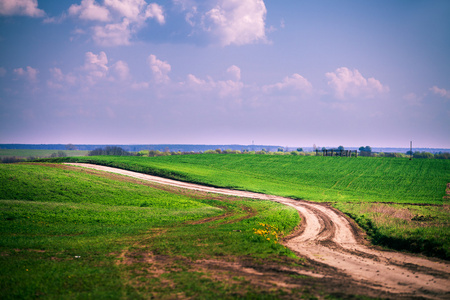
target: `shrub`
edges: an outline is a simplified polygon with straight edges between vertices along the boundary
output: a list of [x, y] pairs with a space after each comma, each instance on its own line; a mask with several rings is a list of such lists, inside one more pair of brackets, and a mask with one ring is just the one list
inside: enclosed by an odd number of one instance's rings
[[52, 153], [50, 157], [52, 158], [59, 157], [67, 157], [67, 154], [63, 151], [60, 150], [60, 151], [53, 153]]
[[120, 147], [112, 146], [108, 146], [104, 148], [106, 149], [98, 148], [97, 148], [93, 150], [88, 153], [88, 156], [109, 155], [120, 156], [130, 156], [132, 155], [130, 152], [126, 151]]
[[432, 153], [426, 152], [422, 152], [416, 151], [418, 152], [414, 152], [413, 157], [416, 158], [434, 158], [434, 155]]
[[437, 159], [450, 159], [450, 153], [446, 152], [442, 153], [438, 153], [434, 155], [436, 156], [433, 156]]
[[207, 150], [203, 152], [206, 154], [216, 154], [219, 153], [215, 151], [217, 150]]

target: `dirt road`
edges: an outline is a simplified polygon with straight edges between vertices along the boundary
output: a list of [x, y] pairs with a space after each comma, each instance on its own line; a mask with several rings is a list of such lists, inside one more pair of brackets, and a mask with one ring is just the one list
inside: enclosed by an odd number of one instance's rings
[[275, 201], [293, 207], [299, 211], [303, 220], [302, 230], [288, 239], [285, 245], [292, 250], [309, 259], [335, 268], [340, 272], [345, 273], [365, 286], [404, 297], [409, 295], [414, 298], [437, 299], [450, 299], [450, 266], [448, 262], [388, 251], [381, 251], [365, 245], [361, 230], [343, 214], [327, 205], [256, 193], [208, 187], [143, 174], [124, 170], [96, 165], [74, 163], [73, 165], [116, 173], [162, 184], [170, 185], [193, 190], [250, 198]]

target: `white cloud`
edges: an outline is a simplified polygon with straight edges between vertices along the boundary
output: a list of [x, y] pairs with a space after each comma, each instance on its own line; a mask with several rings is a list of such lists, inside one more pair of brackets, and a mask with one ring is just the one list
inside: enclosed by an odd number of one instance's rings
[[105, 71], [109, 70], [108, 69], [107, 64], [108, 64], [108, 60], [105, 52], [102, 51], [97, 55], [91, 52], [87, 52], [85, 55], [85, 69], [90, 70], [95, 70], [99, 69]]
[[102, 22], [107, 24], [97, 24], [91, 27], [94, 41], [101, 46], [108, 46], [127, 45], [131, 44], [131, 40], [132, 36], [145, 26], [147, 20], [154, 19], [162, 26], [165, 22], [164, 9], [156, 3], [147, 4], [146, 0], [105, 0], [103, 4], [99, 4], [94, 0], [82, 0], [81, 5], [72, 5], [69, 9], [69, 15], [77, 16], [81, 19], [89, 21]]
[[70, 6], [69, 11], [69, 15], [77, 16], [81, 19], [93, 21], [99, 21], [106, 22], [110, 20], [110, 14], [108, 9], [98, 4], [97, 4], [95, 0], [82, 0], [81, 4], [79, 5], [74, 4]]
[[102, 51], [97, 55], [91, 52], [87, 52], [85, 55], [85, 63], [82, 69], [87, 72], [85, 79], [90, 84], [95, 84], [99, 80], [107, 78], [109, 67], [107, 66], [108, 60], [105, 52]]
[[45, 12], [38, 8], [38, 4], [37, 0], [0, 0], [0, 15], [21, 15], [33, 17], [41, 17], [45, 16]]
[[43, 20], [43, 23], [46, 24], [60, 24], [64, 21], [65, 21], [68, 15], [66, 13], [62, 13], [60, 16], [56, 17], [48, 17]]
[[85, 61], [83, 65], [75, 69], [75, 71], [64, 74], [60, 68], [52, 68], [49, 70], [52, 78], [47, 81], [47, 85], [51, 88], [60, 89], [76, 86], [87, 90], [90, 87], [102, 82], [104, 83], [109, 82], [116, 84], [122, 81], [126, 81], [131, 78], [129, 67], [127, 63], [121, 60], [118, 61], [111, 65], [105, 52], [103, 51], [97, 54], [90, 52], [85, 52]]
[[154, 78], [154, 80], [158, 83], [166, 83], [170, 81], [168, 74], [171, 70], [171, 66], [167, 62], [157, 59], [155, 55], [151, 54], [148, 58], [148, 63], [153, 74]]
[[350, 98], [360, 97], [371, 98], [375, 97], [375, 95], [388, 92], [390, 87], [382, 85], [379, 81], [374, 78], [364, 78], [358, 70], [354, 69], [353, 71], [345, 67], [341, 67], [334, 72], [329, 72], [324, 75], [329, 79], [328, 84], [334, 91], [335, 97], [342, 100]]
[[450, 90], [445, 90], [447, 89], [440, 88], [436, 86], [434, 86], [429, 90], [431, 91], [435, 94], [445, 98], [450, 98]]
[[156, 19], [157, 22], [161, 25], [165, 24], [165, 20], [164, 13], [162, 7], [157, 4], [153, 3], [150, 3], [147, 7], [147, 8], [145, 12], [145, 19], [151, 18]]
[[128, 79], [130, 76], [129, 68], [127, 63], [123, 61], [120, 60], [116, 62], [112, 67], [114, 71], [117, 75], [119, 79], [123, 81]]
[[105, 6], [110, 8], [117, 12], [121, 16], [125, 17], [131, 20], [133, 20], [137, 19], [143, 8], [146, 4], [147, 3], [143, 0], [105, 0], [104, 2]]
[[227, 73], [231, 75], [236, 81], [239, 81], [241, 78], [241, 72], [240, 68], [234, 65], [232, 65], [227, 69]]
[[148, 19], [155, 19], [161, 25], [165, 23], [164, 11], [162, 7], [158, 4], [154, 3], [147, 4], [145, 0], [105, 0], [104, 5], [114, 11], [120, 18], [124, 17], [131, 21], [141, 24]]
[[25, 78], [32, 82], [38, 81], [37, 80], [37, 75], [39, 72], [38, 70], [33, 68], [29, 66], [27, 66], [26, 69], [21, 68], [17, 68], [13, 70], [14, 74], [18, 75], [17, 76]]
[[227, 69], [227, 72], [233, 76], [235, 80], [220, 80], [216, 81], [208, 76], [206, 80], [199, 78], [192, 74], [188, 74], [186, 82], [181, 82], [180, 85], [185, 87], [189, 93], [198, 93], [202, 94], [209, 93], [216, 93], [219, 98], [224, 98], [230, 96], [235, 97], [239, 97], [244, 85], [240, 80], [240, 68], [233, 65]]
[[414, 106], [421, 106], [422, 104], [423, 97], [416, 95], [418, 94], [413, 93], [409, 93], [405, 95], [404, 94], [403, 98], [409, 105]]
[[70, 73], [68, 74], [64, 74], [61, 69], [57, 68], [52, 68], [51, 67], [50, 72], [53, 78], [53, 80], [49, 80], [47, 81], [47, 85], [52, 88], [59, 88], [57, 89], [63, 88], [63, 87], [68, 85], [70, 86], [74, 85], [77, 81], [77, 77]]
[[288, 90], [300, 91], [302, 92], [311, 93], [313, 89], [311, 84], [307, 79], [300, 75], [296, 73], [289, 77], [285, 77], [283, 81], [281, 82], [270, 85], [263, 86], [262, 91], [268, 93], [277, 91]]
[[266, 41], [265, 28], [265, 19], [267, 11], [263, 0], [219, 0], [216, 6], [207, 12], [203, 17], [204, 30], [210, 32], [213, 36], [218, 38], [221, 45], [225, 46], [233, 44], [238, 45], [250, 44], [259, 41]]
[[130, 39], [132, 34], [131, 30], [129, 26], [130, 24], [128, 19], [124, 19], [122, 23], [108, 24], [104, 26], [95, 26], [91, 29], [93, 29], [93, 38], [96, 43], [103, 46], [130, 45]]

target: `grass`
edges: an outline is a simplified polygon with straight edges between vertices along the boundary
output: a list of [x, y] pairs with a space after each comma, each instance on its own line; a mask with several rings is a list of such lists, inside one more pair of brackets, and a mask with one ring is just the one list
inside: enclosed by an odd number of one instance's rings
[[58, 161], [92, 162], [180, 180], [222, 187], [246, 190], [320, 202], [382, 202], [443, 204], [446, 184], [450, 182], [450, 161], [425, 159], [412, 160], [401, 158], [382, 158], [360, 157], [356, 158], [334, 157], [276, 156], [227, 154], [204, 154], [198, 155], [155, 157], [91, 157], [62, 159]]
[[450, 205], [436, 206], [425, 206], [397, 204], [369, 203], [337, 203], [334, 206], [356, 220], [359, 225], [368, 233], [374, 244], [380, 245], [400, 250], [405, 250], [446, 259], [450, 259], [450, 217]]
[[[293, 292], [282, 288], [269, 287], [257, 284], [242, 274], [241, 269], [223, 268], [223, 264], [231, 266], [246, 264], [264, 266], [268, 264], [301, 268], [304, 262], [279, 243], [278, 239], [293, 230], [300, 220], [295, 209], [271, 202], [189, 192], [160, 186], [121, 176], [86, 169], [82, 171], [69, 166], [49, 164], [9, 164], [0, 166], [0, 278], [0, 293], [3, 299], [28, 299], [42, 297], [47, 299], [98, 298], [164, 298], [183, 297], [206, 298], [276, 298]], [[297, 292], [293, 297], [300, 297], [303, 292]], [[277, 273], [277, 277], [284, 277], [283, 273]]]
[[[450, 243], [448, 206], [450, 202], [445, 188], [450, 181], [450, 160], [445, 160], [360, 157], [356, 158], [334, 157], [278, 156], [228, 154], [203, 154], [193, 155], [144, 158], [142, 157], [100, 157], [68, 158], [55, 161], [70, 161], [89, 162], [117, 167], [160, 176], [209, 185], [252, 191], [320, 202], [329, 202], [356, 220], [368, 233], [374, 243], [395, 249], [423, 253], [427, 255], [450, 259]], [[373, 212], [367, 207], [376, 207], [380, 203], [395, 210], [407, 211], [407, 217], [380, 218], [376, 208]], [[420, 220], [412, 219], [417, 215], [431, 216]]]

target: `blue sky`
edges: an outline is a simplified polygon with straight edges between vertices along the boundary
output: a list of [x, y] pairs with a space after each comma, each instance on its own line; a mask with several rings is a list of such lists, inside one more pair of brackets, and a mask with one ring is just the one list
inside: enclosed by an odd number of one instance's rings
[[289, 146], [337, 146], [408, 147], [411, 139], [416, 147], [450, 148], [450, 1], [428, 0], [366, 1], [184, 0], [151, 1], [139, 0], [83, 0], [71, 1], [31, 0], [0, 0], [0, 143], [145, 144], [249, 144], [253, 143]]

